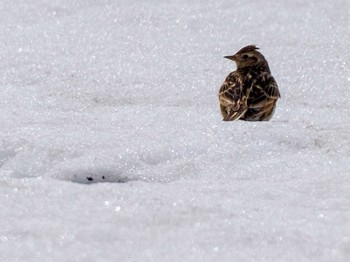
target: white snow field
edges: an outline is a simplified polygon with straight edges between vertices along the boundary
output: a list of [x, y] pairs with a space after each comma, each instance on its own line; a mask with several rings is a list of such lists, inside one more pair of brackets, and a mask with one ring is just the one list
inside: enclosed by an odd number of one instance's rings
[[[267, 1], [133, 0], [0, 0], [0, 261], [281, 261], [350, 261], [350, 0], [290, 1]], [[271, 122], [223, 122], [219, 110], [217, 92], [227, 74], [235, 69], [235, 65], [222, 57], [232, 54], [247, 44], [257, 44], [269, 62], [271, 70], [279, 85], [282, 96]]]

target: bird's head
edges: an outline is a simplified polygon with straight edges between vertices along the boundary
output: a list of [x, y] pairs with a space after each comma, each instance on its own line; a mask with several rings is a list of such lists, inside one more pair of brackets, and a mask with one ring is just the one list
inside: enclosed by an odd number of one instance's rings
[[240, 50], [235, 54], [230, 56], [227, 56], [223, 57], [234, 61], [237, 65], [237, 69], [254, 66], [260, 64], [266, 64], [267, 67], [267, 63], [264, 57], [261, 53], [256, 50], [260, 49], [258, 48], [254, 45], [250, 45], [245, 47]]

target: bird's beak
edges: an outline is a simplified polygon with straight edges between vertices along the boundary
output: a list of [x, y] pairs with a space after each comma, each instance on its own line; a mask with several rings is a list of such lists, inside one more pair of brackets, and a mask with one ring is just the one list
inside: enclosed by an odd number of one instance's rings
[[237, 59], [236, 55], [233, 55], [229, 56], [224, 56], [224, 58], [231, 60], [236, 61], [236, 57]]

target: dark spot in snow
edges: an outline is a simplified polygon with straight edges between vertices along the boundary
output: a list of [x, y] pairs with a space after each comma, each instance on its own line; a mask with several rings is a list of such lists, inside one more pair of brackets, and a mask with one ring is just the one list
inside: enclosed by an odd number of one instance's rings
[[89, 181], [93, 181], [93, 178], [91, 177], [87, 177], [88, 182]]

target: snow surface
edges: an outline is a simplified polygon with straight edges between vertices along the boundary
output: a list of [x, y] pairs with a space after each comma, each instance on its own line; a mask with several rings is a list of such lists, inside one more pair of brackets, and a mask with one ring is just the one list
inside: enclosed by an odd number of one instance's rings
[[[350, 101], [349, 96], [350, 74], [350, 0], [290, 1], [211, 1], [189, 0], [164, 1], [90, 0], [0, 0], [0, 261], [350, 261]], [[274, 118], [269, 122], [223, 122], [219, 112], [217, 92], [227, 74], [236, 67], [222, 56], [232, 54], [247, 44], [257, 44], [269, 62], [282, 94]]]

